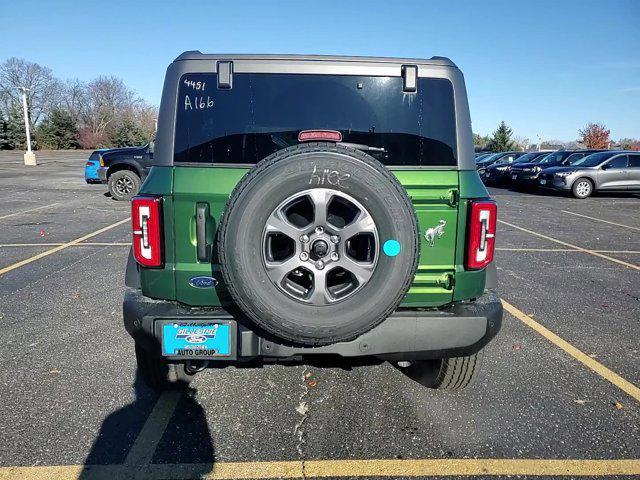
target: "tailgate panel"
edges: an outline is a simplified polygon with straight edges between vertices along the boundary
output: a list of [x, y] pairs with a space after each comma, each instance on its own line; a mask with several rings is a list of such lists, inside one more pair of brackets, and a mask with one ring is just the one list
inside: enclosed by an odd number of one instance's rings
[[189, 283], [192, 278], [202, 276], [218, 277], [220, 267], [214, 262], [201, 262], [197, 261], [196, 240], [196, 203], [206, 201], [209, 205], [209, 217], [207, 221], [207, 243], [213, 245], [220, 217], [232, 190], [248, 170], [248, 168], [198, 167], [174, 167], [174, 232], [176, 260], [175, 265], [176, 296], [178, 301], [195, 306], [217, 306], [221, 304], [214, 288], [195, 288]]
[[[395, 170], [394, 174], [405, 187], [414, 205], [418, 220], [421, 243], [421, 253], [417, 274], [402, 306], [435, 306], [444, 304], [452, 301], [455, 270], [456, 244], [458, 221], [458, 171], [423, 170]], [[197, 202], [209, 202], [209, 217], [207, 221], [207, 242], [213, 244], [220, 216], [230, 194], [237, 183], [249, 169], [245, 168], [211, 167], [186, 167], [174, 167], [173, 197], [175, 253], [175, 280], [176, 300], [193, 306], [220, 305], [215, 288], [195, 288], [189, 283], [192, 278], [200, 276], [218, 277], [220, 267], [214, 262], [199, 262], [197, 258], [195, 228]], [[426, 240], [425, 232], [431, 228], [435, 229], [433, 242]]]
[[[459, 196], [457, 171], [428, 170], [398, 171], [393, 172], [407, 191], [413, 203], [417, 215], [421, 244], [421, 251], [418, 269], [411, 287], [401, 306], [405, 307], [416, 306], [432, 306], [441, 305], [452, 301], [455, 270], [455, 260], [458, 220], [458, 200]], [[434, 237], [431, 242], [424, 237], [428, 229], [433, 229]]]

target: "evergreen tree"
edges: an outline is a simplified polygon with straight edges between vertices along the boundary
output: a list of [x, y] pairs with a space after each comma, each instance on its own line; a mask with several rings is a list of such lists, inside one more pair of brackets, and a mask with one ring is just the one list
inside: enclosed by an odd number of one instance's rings
[[0, 114], [0, 150], [10, 149], [8, 138], [8, 123], [4, 115]]
[[6, 131], [6, 141], [9, 149], [19, 149], [26, 150], [26, 135], [24, 121], [23, 111], [19, 104], [15, 103], [9, 108]]
[[78, 128], [72, 116], [68, 111], [58, 108], [54, 108], [44, 121], [39, 125], [36, 134], [40, 148], [55, 149], [74, 149], [78, 147]]
[[114, 145], [117, 147], [121, 147], [141, 145], [146, 143], [150, 140], [145, 135], [141, 127], [131, 119], [125, 119], [116, 131], [113, 140]]
[[503, 120], [493, 134], [489, 144], [490, 149], [495, 152], [503, 152], [513, 150], [518, 147], [512, 139], [512, 130]]

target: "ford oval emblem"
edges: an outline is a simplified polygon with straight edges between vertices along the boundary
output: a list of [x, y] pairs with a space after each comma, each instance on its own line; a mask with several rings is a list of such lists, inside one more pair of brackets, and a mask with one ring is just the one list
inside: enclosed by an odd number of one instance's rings
[[185, 337], [185, 340], [189, 343], [195, 343], [193, 344], [203, 343], [207, 340], [207, 336], [195, 333], [189, 335]]
[[198, 276], [196, 277], [192, 277], [189, 281], [189, 285], [195, 288], [205, 289], [214, 287], [218, 284], [217, 280], [212, 277], [206, 276]]

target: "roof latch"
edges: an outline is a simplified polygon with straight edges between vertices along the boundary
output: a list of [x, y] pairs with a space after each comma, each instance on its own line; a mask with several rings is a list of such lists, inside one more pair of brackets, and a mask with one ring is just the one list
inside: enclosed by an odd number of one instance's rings
[[217, 61], [218, 83], [218, 88], [223, 89], [231, 89], [232, 85], [233, 61]]
[[417, 92], [417, 87], [418, 67], [415, 65], [402, 65], [403, 89], [404, 92]]

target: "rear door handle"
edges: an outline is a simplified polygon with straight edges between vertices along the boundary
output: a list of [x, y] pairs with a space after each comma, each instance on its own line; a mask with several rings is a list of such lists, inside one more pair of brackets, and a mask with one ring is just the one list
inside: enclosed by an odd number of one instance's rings
[[210, 247], [207, 243], [207, 220], [209, 216], [209, 203], [196, 203], [196, 230], [197, 252], [197, 260], [201, 262], [209, 261], [209, 255]]

